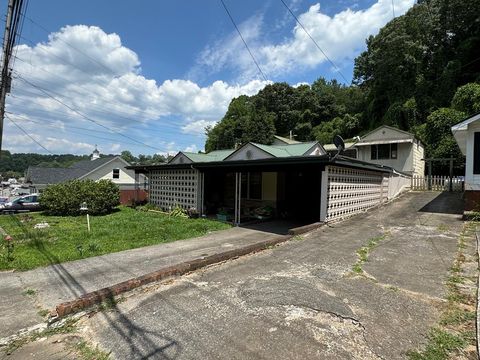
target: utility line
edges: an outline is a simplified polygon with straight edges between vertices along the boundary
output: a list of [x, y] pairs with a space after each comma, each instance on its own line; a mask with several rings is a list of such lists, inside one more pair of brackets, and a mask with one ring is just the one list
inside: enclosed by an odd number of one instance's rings
[[24, 129], [19, 125], [11, 118], [6, 114], [5, 113], [5, 117], [6, 117], [19, 129], [28, 137], [33, 141], [39, 146], [51, 154], [54, 155], [53, 153], [39, 142]]
[[267, 78], [264, 73], [261, 69], [259, 65], [259, 64], [255, 58], [248, 45], [241, 33], [233, 18], [226, 5], [224, 1], [225, 0], [220, 0], [227, 14], [235, 28], [239, 36], [243, 42], [247, 50], [255, 64], [259, 72], [262, 76], [265, 81], [268, 81]]
[[162, 149], [157, 148], [142, 142], [120, 132], [114, 130], [85, 115], [79, 111], [58, 99], [42, 88], [25, 79], [17, 73], [17, 78], [37, 89], [41, 92], [54, 100], [85, 119], [101, 127], [117, 134], [123, 137], [133, 141], [137, 143], [155, 150], [159, 150], [162, 151]]
[[312, 41], [319, 50], [329, 62], [332, 65], [345, 81], [346, 83], [350, 83], [349, 82], [340, 70], [336, 65], [328, 56], [322, 49], [316, 41], [310, 34], [304, 26], [299, 20], [298, 18], [293, 12], [290, 8], [285, 2], [284, 0], [280, 0], [298, 24]]

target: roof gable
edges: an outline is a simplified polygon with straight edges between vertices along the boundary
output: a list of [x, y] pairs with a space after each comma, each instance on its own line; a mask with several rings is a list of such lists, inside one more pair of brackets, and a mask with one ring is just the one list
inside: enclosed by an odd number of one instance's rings
[[413, 134], [396, 128], [385, 125], [383, 125], [363, 136], [355, 145], [361, 145], [367, 143], [382, 143], [383, 141], [387, 142], [391, 142], [393, 140], [400, 140], [412, 142], [415, 138]]
[[247, 143], [235, 151], [224, 159], [225, 161], [246, 160], [256, 160], [277, 157], [264, 149], [265, 145], [258, 144], [252, 143]]

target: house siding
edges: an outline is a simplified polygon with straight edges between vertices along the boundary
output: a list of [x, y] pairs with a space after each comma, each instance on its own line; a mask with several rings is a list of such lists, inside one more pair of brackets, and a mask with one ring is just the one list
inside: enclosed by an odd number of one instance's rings
[[358, 159], [368, 162], [381, 165], [389, 166], [399, 171], [413, 173], [414, 169], [413, 165], [414, 161], [414, 151], [412, 151], [412, 147], [416, 144], [408, 143], [397, 143], [397, 159], [389, 159], [371, 160], [371, 145], [363, 146], [358, 146]]
[[[134, 170], [129, 170], [125, 169], [126, 164], [119, 159], [114, 159], [114, 160], [95, 170], [86, 176], [81, 179], [89, 179], [97, 181], [102, 179], [109, 180], [118, 185], [122, 189], [133, 189], [135, 182], [135, 174]], [[113, 179], [113, 169], [119, 169], [119, 179]], [[143, 182], [143, 179], [140, 180]]]
[[466, 154], [465, 182], [465, 190], [469, 190], [480, 191], [480, 175], [474, 174], [474, 136], [475, 132], [480, 132], [480, 124], [478, 121], [468, 125], [467, 135]]

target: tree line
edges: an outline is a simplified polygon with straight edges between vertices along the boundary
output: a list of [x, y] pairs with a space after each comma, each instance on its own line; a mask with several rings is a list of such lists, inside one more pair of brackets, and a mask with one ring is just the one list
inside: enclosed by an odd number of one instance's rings
[[[414, 133], [426, 146], [426, 156], [431, 157], [457, 157], [457, 167], [461, 167], [463, 159], [450, 130], [451, 126], [467, 117], [480, 111], [480, 0], [424, 0], [417, 3], [405, 15], [397, 17], [384, 26], [377, 35], [366, 39], [367, 49], [355, 59], [352, 85], [343, 85], [334, 80], [328, 81], [321, 77], [310, 85], [293, 87], [285, 83], [276, 83], [267, 86], [254, 96], [241, 96], [232, 100], [224, 117], [213, 127], [206, 128], [206, 151], [231, 148], [237, 144], [251, 141], [270, 144], [275, 134], [286, 136], [292, 131], [299, 141], [316, 140], [323, 144], [331, 143], [334, 135], [338, 134], [346, 138], [364, 134], [381, 125], [385, 124]], [[437, 164], [437, 171], [443, 170], [441, 164]]]

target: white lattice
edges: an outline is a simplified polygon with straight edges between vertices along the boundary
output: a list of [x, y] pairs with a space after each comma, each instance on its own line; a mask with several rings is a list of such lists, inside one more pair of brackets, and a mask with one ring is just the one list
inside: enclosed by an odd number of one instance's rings
[[150, 173], [150, 202], [158, 206], [165, 211], [171, 210], [173, 208], [178, 205], [184, 209], [188, 209], [193, 207], [197, 208], [199, 174], [198, 170], [190, 169], [177, 170], [155, 170]]
[[366, 210], [387, 200], [388, 190], [388, 176], [384, 176], [382, 173], [371, 171], [333, 166], [326, 166], [328, 177], [327, 212], [326, 221], [330, 221], [347, 217]]

